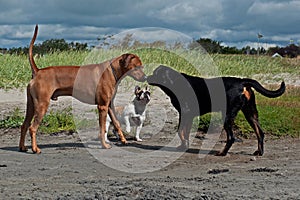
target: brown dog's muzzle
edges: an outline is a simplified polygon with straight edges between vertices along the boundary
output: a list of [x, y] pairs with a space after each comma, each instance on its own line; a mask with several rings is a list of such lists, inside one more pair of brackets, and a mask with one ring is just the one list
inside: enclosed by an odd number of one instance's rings
[[143, 66], [138, 66], [128, 72], [128, 75], [134, 79], [135, 80], [141, 82], [143, 82], [147, 80], [147, 77], [143, 71]]

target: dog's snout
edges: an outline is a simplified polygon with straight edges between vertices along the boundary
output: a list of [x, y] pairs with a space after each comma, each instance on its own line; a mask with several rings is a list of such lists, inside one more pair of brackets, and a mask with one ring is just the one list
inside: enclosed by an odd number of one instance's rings
[[144, 75], [142, 79], [143, 79], [143, 82], [147, 80], [148, 79], [147, 75]]

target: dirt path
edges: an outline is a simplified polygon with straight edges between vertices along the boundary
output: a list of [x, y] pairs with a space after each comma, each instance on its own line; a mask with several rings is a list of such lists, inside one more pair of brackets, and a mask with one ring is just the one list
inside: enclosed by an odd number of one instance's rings
[[[213, 149], [202, 149], [208, 137], [198, 137], [193, 139], [189, 151], [181, 154], [176, 151], [175, 146], [179, 143], [170, 143], [176, 136], [177, 114], [170, 106], [169, 101], [159, 94], [152, 97], [148, 115], [150, 119], [143, 130], [144, 141], [140, 143], [130, 140], [128, 146], [115, 146], [110, 150], [102, 150], [93, 145], [86, 145], [80, 132], [70, 135], [64, 134], [38, 135], [38, 143], [42, 150], [42, 154], [38, 155], [32, 154], [30, 149], [27, 153], [18, 152], [19, 129], [0, 130], [0, 199], [300, 199], [300, 140], [290, 138], [274, 139], [267, 135], [265, 146], [265, 155], [261, 157], [255, 157], [250, 154], [256, 150], [256, 140], [248, 139], [235, 143], [226, 157], [217, 157], [212, 154], [221, 149], [225, 143], [223, 137], [217, 138]], [[1, 102], [2, 115], [17, 105], [24, 109], [24, 101], [15, 102], [9, 99]], [[141, 173], [147, 166], [151, 172]], [[60, 107], [65, 105], [71, 99], [67, 99]], [[162, 113], [162, 118], [157, 118], [157, 113]], [[161, 128], [161, 119], [165, 119]], [[29, 136], [26, 143], [30, 144]], [[119, 166], [124, 170], [117, 170]], [[127, 173], [132, 170], [136, 173]], [[157, 124], [158, 131], [154, 128]], [[112, 162], [115, 166], [109, 166]], [[175, 158], [171, 163], [172, 157]]]

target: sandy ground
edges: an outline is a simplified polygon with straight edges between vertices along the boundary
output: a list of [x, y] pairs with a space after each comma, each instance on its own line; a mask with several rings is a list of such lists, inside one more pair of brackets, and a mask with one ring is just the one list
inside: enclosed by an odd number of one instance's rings
[[[143, 142], [135, 142], [129, 134], [128, 138], [129, 144], [125, 146], [120, 145], [112, 138], [113, 148], [109, 150], [100, 149], [96, 137], [98, 128], [89, 132], [90, 137], [86, 140], [87, 130], [80, 130], [76, 133], [71, 134], [63, 133], [47, 135], [38, 134], [38, 144], [42, 151], [40, 155], [32, 154], [31, 149], [26, 153], [18, 152], [19, 129], [0, 129], [0, 199], [300, 199], [300, 138], [287, 138], [275, 139], [267, 135], [265, 145], [265, 154], [261, 157], [255, 157], [251, 154], [256, 150], [257, 143], [255, 139], [242, 139], [235, 143], [227, 156], [221, 158], [213, 155], [224, 146], [224, 135], [212, 137], [195, 133], [191, 139], [190, 149], [186, 152], [178, 152], [175, 148], [179, 143], [176, 131], [178, 118], [177, 113], [172, 107], [168, 99], [163, 94], [153, 91], [152, 99], [149, 105], [147, 114], [148, 118], [142, 131]], [[1, 92], [0, 105], [2, 119], [15, 107], [25, 108], [25, 95], [19, 91]], [[53, 103], [51, 109], [56, 109], [69, 105], [71, 99], [67, 98]], [[132, 99], [132, 95], [116, 97], [116, 104], [124, 104]], [[26, 143], [30, 148], [30, 139], [28, 135]]]

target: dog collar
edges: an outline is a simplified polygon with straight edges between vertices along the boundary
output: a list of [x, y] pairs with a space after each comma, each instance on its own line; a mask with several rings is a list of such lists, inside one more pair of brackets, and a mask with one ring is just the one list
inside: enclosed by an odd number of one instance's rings
[[116, 81], [117, 83], [118, 81], [118, 80], [115, 69], [114, 68], [112, 65], [112, 62], [110, 62], [110, 66], [112, 71], [112, 73]]

